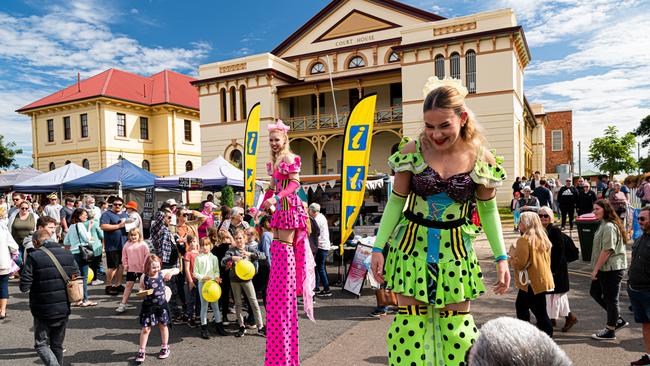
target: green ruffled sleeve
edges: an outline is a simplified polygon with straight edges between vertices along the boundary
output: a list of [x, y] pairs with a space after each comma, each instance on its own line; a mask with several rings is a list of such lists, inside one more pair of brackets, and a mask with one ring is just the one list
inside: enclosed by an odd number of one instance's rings
[[497, 156], [496, 151], [492, 150], [490, 151], [494, 157], [496, 162], [496, 165], [487, 162], [482, 159], [483, 153], [483, 149], [477, 159], [475, 166], [470, 175], [473, 181], [477, 184], [483, 185], [489, 188], [495, 188], [501, 186], [503, 181], [506, 179], [506, 172], [502, 165], [503, 163], [503, 157]]
[[409, 171], [415, 174], [418, 174], [425, 170], [427, 166], [421, 153], [420, 148], [419, 141], [415, 139], [416, 151], [412, 153], [401, 154], [402, 148], [412, 139], [404, 136], [399, 144], [398, 151], [391, 155], [388, 160], [388, 164], [394, 172], [398, 172]]

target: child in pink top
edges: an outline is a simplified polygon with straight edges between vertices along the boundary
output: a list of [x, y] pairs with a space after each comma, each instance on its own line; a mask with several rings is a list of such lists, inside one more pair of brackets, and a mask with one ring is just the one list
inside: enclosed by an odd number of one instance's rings
[[148, 245], [144, 242], [141, 231], [137, 227], [130, 230], [128, 234], [128, 241], [126, 242], [122, 251], [122, 263], [127, 272], [126, 281], [126, 285], [121, 302], [116, 310], [117, 313], [125, 313], [128, 299], [134, 286], [135, 281], [138, 281], [144, 271], [145, 266], [145, 262], [150, 253]]
[[188, 297], [186, 297], [187, 301], [187, 308], [186, 315], [189, 320], [188, 325], [193, 328], [197, 327], [196, 318], [198, 318], [200, 310], [200, 296], [198, 292], [198, 279], [193, 278], [192, 276], [194, 269], [194, 264], [196, 256], [199, 255], [198, 244], [196, 238], [191, 235], [187, 235], [186, 239], [188, 244], [187, 245], [188, 250], [185, 255], [184, 258], [185, 271]]

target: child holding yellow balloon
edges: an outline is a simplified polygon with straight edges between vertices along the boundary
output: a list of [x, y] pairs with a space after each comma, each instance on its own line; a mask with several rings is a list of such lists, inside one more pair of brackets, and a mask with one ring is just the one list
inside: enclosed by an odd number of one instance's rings
[[258, 330], [259, 335], [265, 335], [266, 331], [263, 323], [260, 308], [256, 296], [253, 284], [252, 279], [255, 274], [255, 267], [253, 262], [265, 259], [265, 255], [258, 250], [256, 245], [246, 246], [245, 234], [243, 230], [237, 229], [233, 237], [234, 241], [222, 260], [222, 264], [229, 267], [234, 267], [234, 271], [230, 271], [231, 286], [235, 302], [236, 316], [239, 323], [239, 329], [235, 337], [242, 337], [245, 333], [245, 329], [244, 320], [242, 316], [242, 291], [244, 292], [250, 304]]
[[201, 294], [201, 309], [200, 313], [201, 327], [201, 337], [205, 339], [209, 339], [209, 334], [207, 324], [207, 318], [208, 306], [211, 306], [213, 311], [213, 317], [216, 327], [217, 333], [224, 337], [227, 333], [223, 327], [221, 313], [220, 313], [218, 300], [220, 296], [220, 288], [213, 286], [214, 282], [221, 283], [218, 258], [211, 253], [212, 243], [208, 237], [201, 238], [201, 243], [199, 247], [199, 254], [194, 258], [193, 277], [198, 279], [198, 289]]

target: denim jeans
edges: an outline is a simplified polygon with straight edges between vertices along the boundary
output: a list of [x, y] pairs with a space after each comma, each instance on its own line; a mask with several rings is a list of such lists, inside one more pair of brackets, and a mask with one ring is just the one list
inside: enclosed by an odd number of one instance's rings
[[[207, 320], [208, 306], [211, 306], [213, 311], [213, 318], [214, 322], [218, 323], [222, 323], [222, 318], [219, 309], [219, 304], [218, 300], [213, 302], [209, 303], [201, 296], [199, 294], [200, 298], [201, 308], [200, 315], [201, 325], [207, 325]], [[198, 294], [202, 293], [203, 281], [198, 283]]]
[[65, 336], [67, 322], [68, 318], [61, 319], [55, 322], [50, 322], [34, 318], [34, 326], [35, 348], [37, 353], [46, 366], [57, 366], [62, 365], [63, 349], [63, 343]]
[[591, 282], [590, 294], [595, 301], [607, 312], [607, 325], [611, 327], [615, 326], [620, 315], [619, 310], [619, 301], [620, 285], [624, 274], [624, 270], [616, 270], [612, 271], [598, 271], [597, 280]]
[[189, 283], [186, 287], [186, 292], [187, 306], [185, 314], [189, 318], [193, 317], [198, 316], [201, 308], [201, 296], [199, 292], [198, 284], [198, 280], [193, 279], [194, 287], [191, 291], [189, 288]]
[[82, 255], [79, 253], [73, 255], [76, 262], [80, 270], [81, 274], [83, 278], [83, 300], [84, 302], [88, 301], [87, 279], [88, 275], [88, 263], [83, 261], [82, 259]]
[[316, 269], [316, 288], [319, 288], [319, 279], [321, 283], [322, 281], [324, 291], [330, 291], [328, 276], [326, 269], [326, 259], [328, 254], [328, 250], [318, 249], [315, 257]]

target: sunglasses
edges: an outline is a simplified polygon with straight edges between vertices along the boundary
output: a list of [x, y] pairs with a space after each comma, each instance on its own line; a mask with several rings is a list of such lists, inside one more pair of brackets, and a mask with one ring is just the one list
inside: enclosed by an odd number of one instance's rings
[[23, 207], [19, 209], [23, 210], [29, 210], [29, 208], [27, 207]]
[[18, 201], [21, 199], [19, 198], [13, 198], [13, 201]]
[[165, 216], [165, 219], [170, 219], [173, 217], [169, 216]]
[[550, 218], [550, 216], [546, 214], [539, 214], [539, 217], [542, 218]]
[[120, 203], [113, 203], [112, 205], [118, 207], [120, 207], [124, 204]]
[[640, 222], [643, 222], [647, 220], [643, 217], [638, 217], [638, 219], [636, 219]]

